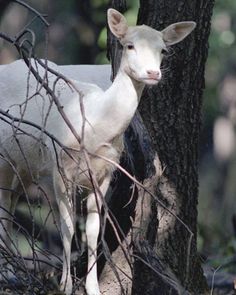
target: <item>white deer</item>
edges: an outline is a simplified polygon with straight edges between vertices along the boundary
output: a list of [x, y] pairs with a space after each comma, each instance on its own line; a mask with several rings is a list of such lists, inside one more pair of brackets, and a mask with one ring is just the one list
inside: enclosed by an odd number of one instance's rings
[[[73, 205], [73, 192], [76, 185], [85, 186], [88, 192], [87, 205], [86, 233], [88, 248], [88, 270], [85, 287], [88, 295], [96, 295], [100, 294], [97, 276], [97, 242], [100, 226], [99, 214], [102, 201], [99, 194], [94, 191], [80, 144], [62, 117], [49, 95], [40, 85], [32, 75], [28, 75], [28, 70], [24, 63], [18, 61], [18, 68], [15, 63], [5, 66], [0, 73], [0, 109], [12, 117], [24, 119], [42, 127], [42, 131], [24, 122], [14, 122], [10, 120], [10, 124], [1, 122], [0, 129], [0, 231], [2, 242], [9, 243], [9, 236], [5, 230], [10, 229], [8, 212], [13, 213], [17, 200], [17, 194], [25, 188], [33, 181], [40, 182], [41, 177], [46, 174], [52, 176], [54, 191], [59, 208], [61, 232], [63, 247], [63, 267], [60, 288], [68, 295], [72, 293], [72, 281], [70, 269], [71, 249], [71, 243], [75, 228], [75, 219]], [[105, 91], [95, 85], [76, 81], [72, 81], [84, 96], [82, 97], [86, 122], [81, 112], [80, 95], [65, 83], [60, 81], [54, 84], [57, 78], [52, 74], [48, 73], [48, 82], [51, 87], [55, 86], [55, 92], [66, 116], [76, 131], [83, 140], [83, 147], [89, 154], [89, 161], [102, 195], [106, 194], [114, 168], [104, 157], [118, 163], [122, 147], [122, 136], [135, 113], [143, 90], [145, 85], [156, 85], [160, 80], [162, 75], [160, 69], [163, 53], [168, 47], [184, 39], [195, 27], [195, 22], [183, 22], [172, 24], [162, 31], [157, 31], [145, 25], [128, 27], [125, 17], [115, 9], [108, 9], [108, 24], [111, 31], [119, 40], [123, 47], [123, 52], [120, 68], [112, 85]], [[60, 141], [67, 151], [61, 147], [53, 145], [51, 139], [44, 131], [47, 131]], [[39, 73], [44, 74], [44, 70], [38, 65]], [[58, 69], [55, 65], [49, 63], [49, 66]]]

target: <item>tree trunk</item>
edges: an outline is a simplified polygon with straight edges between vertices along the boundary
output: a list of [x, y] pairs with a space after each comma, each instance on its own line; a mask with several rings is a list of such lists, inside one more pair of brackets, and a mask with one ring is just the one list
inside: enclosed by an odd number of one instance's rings
[[[163, 67], [165, 75], [163, 81], [157, 87], [146, 89], [143, 95], [139, 109], [149, 133], [160, 160], [163, 172], [159, 179], [156, 190], [156, 198], [166, 206], [166, 209], [152, 198], [152, 220], [151, 233], [153, 245], [149, 243], [136, 250], [144, 257], [143, 248], [150, 254], [150, 247], [156, 256], [154, 262], [158, 264], [161, 271], [166, 271], [164, 280], [159, 276], [147, 269], [147, 275], [142, 274], [144, 264], [136, 260], [134, 272], [133, 294], [149, 294], [175, 294], [177, 291], [173, 291], [171, 280], [175, 281], [178, 292], [182, 294], [183, 290], [187, 290], [192, 294], [205, 294], [208, 289], [204, 278], [196, 248], [197, 227], [198, 171], [198, 154], [199, 134], [201, 123], [201, 116], [202, 96], [204, 85], [204, 69], [208, 51], [208, 38], [210, 30], [210, 23], [214, 0], [203, 1], [199, 0], [178, 1], [168, 0], [142, 0], [140, 5], [138, 24], [144, 23], [159, 30], [174, 22], [186, 20], [193, 20], [197, 22], [197, 28], [188, 38], [173, 48], [174, 54], [170, 54], [164, 62]], [[164, 70], [168, 68], [168, 73]]]

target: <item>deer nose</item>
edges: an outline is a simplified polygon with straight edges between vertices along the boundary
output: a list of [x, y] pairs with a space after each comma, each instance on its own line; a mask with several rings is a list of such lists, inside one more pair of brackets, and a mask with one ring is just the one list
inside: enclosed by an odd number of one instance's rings
[[159, 80], [157, 81], [161, 80], [161, 72], [160, 70], [156, 71], [152, 70], [147, 70], [148, 78], [156, 80]]

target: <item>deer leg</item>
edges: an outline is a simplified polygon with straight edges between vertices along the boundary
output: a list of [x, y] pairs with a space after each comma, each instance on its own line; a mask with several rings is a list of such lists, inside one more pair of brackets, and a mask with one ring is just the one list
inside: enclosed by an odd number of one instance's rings
[[[88, 271], [86, 281], [86, 289], [87, 295], [98, 295], [100, 294], [97, 276], [97, 239], [99, 234], [100, 226], [100, 217], [99, 215], [102, 202], [100, 196], [96, 196], [93, 192], [88, 196], [87, 203], [87, 213], [86, 228], [86, 232], [88, 248]], [[105, 178], [101, 186], [100, 185], [100, 190], [104, 198], [110, 183], [110, 176]]]
[[60, 283], [60, 287], [61, 291], [64, 291], [66, 295], [70, 295], [72, 292], [72, 281], [70, 268], [71, 264], [70, 262], [71, 258], [71, 244], [75, 229], [74, 224], [74, 217], [73, 202], [71, 192], [66, 186], [58, 170], [54, 175], [54, 186], [59, 210], [60, 220], [60, 225], [63, 247], [63, 264], [62, 275]]

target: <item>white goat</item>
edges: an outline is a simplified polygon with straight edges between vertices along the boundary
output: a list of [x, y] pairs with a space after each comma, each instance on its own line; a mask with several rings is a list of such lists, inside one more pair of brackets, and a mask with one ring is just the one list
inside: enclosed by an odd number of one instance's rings
[[[60, 287], [68, 295], [72, 293], [72, 280], [70, 271], [71, 243], [74, 233], [75, 219], [73, 207], [73, 190], [78, 185], [84, 186], [88, 189], [86, 232], [88, 247], [88, 272], [86, 280], [86, 291], [88, 295], [100, 295], [97, 277], [96, 255], [97, 241], [100, 226], [99, 213], [102, 201], [93, 189], [87, 170], [85, 158], [80, 145], [49, 96], [42, 88], [33, 76], [28, 74], [27, 68], [22, 61], [18, 67], [14, 63], [4, 67], [0, 74], [0, 108], [12, 116], [26, 120], [43, 127], [41, 131], [23, 122], [1, 123], [0, 132], [0, 205], [0, 231], [2, 242], [9, 243], [9, 237], [6, 233], [6, 229], [10, 229], [8, 211], [13, 213], [17, 198], [16, 194], [22, 192], [22, 187], [26, 188], [32, 181], [40, 182], [41, 176], [50, 174], [53, 179], [54, 190], [59, 209], [63, 247], [63, 269]], [[105, 91], [95, 85], [73, 81], [77, 88], [84, 94], [83, 103], [86, 120], [84, 128], [83, 146], [90, 154], [90, 164], [101, 192], [104, 196], [108, 188], [114, 167], [98, 155], [104, 156], [118, 163], [122, 147], [122, 136], [137, 108], [144, 86], [157, 84], [161, 78], [161, 72], [160, 68], [163, 52], [167, 50], [167, 46], [174, 44], [184, 39], [195, 27], [195, 22], [182, 22], [173, 24], [162, 31], [157, 31], [145, 25], [140, 26], [128, 27], [125, 17], [114, 9], [108, 9], [108, 22], [110, 30], [120, 41], [123, 46], [123, 53], [119, 71], [111, 87]], [[55, 92], [66, 115], [76, 131], [81, 137], [83, 126], [83, 117], [81, 113], [80, 99], [78, 93], [74, 91], [65, 83], [60, 81], [55, 84]], [[53, 145], [50, 137], [45, 134], [45, 130], [54, 135], [67, 149], [68, 153], [59, 146]], [[49, 73], [48, 78], [49, 85], [53, 88], [56, 77]], [[40, 74], [44, 74], [44, 70], [38, 65]], [[58, 69], [53, 63], [48, 66]]]

